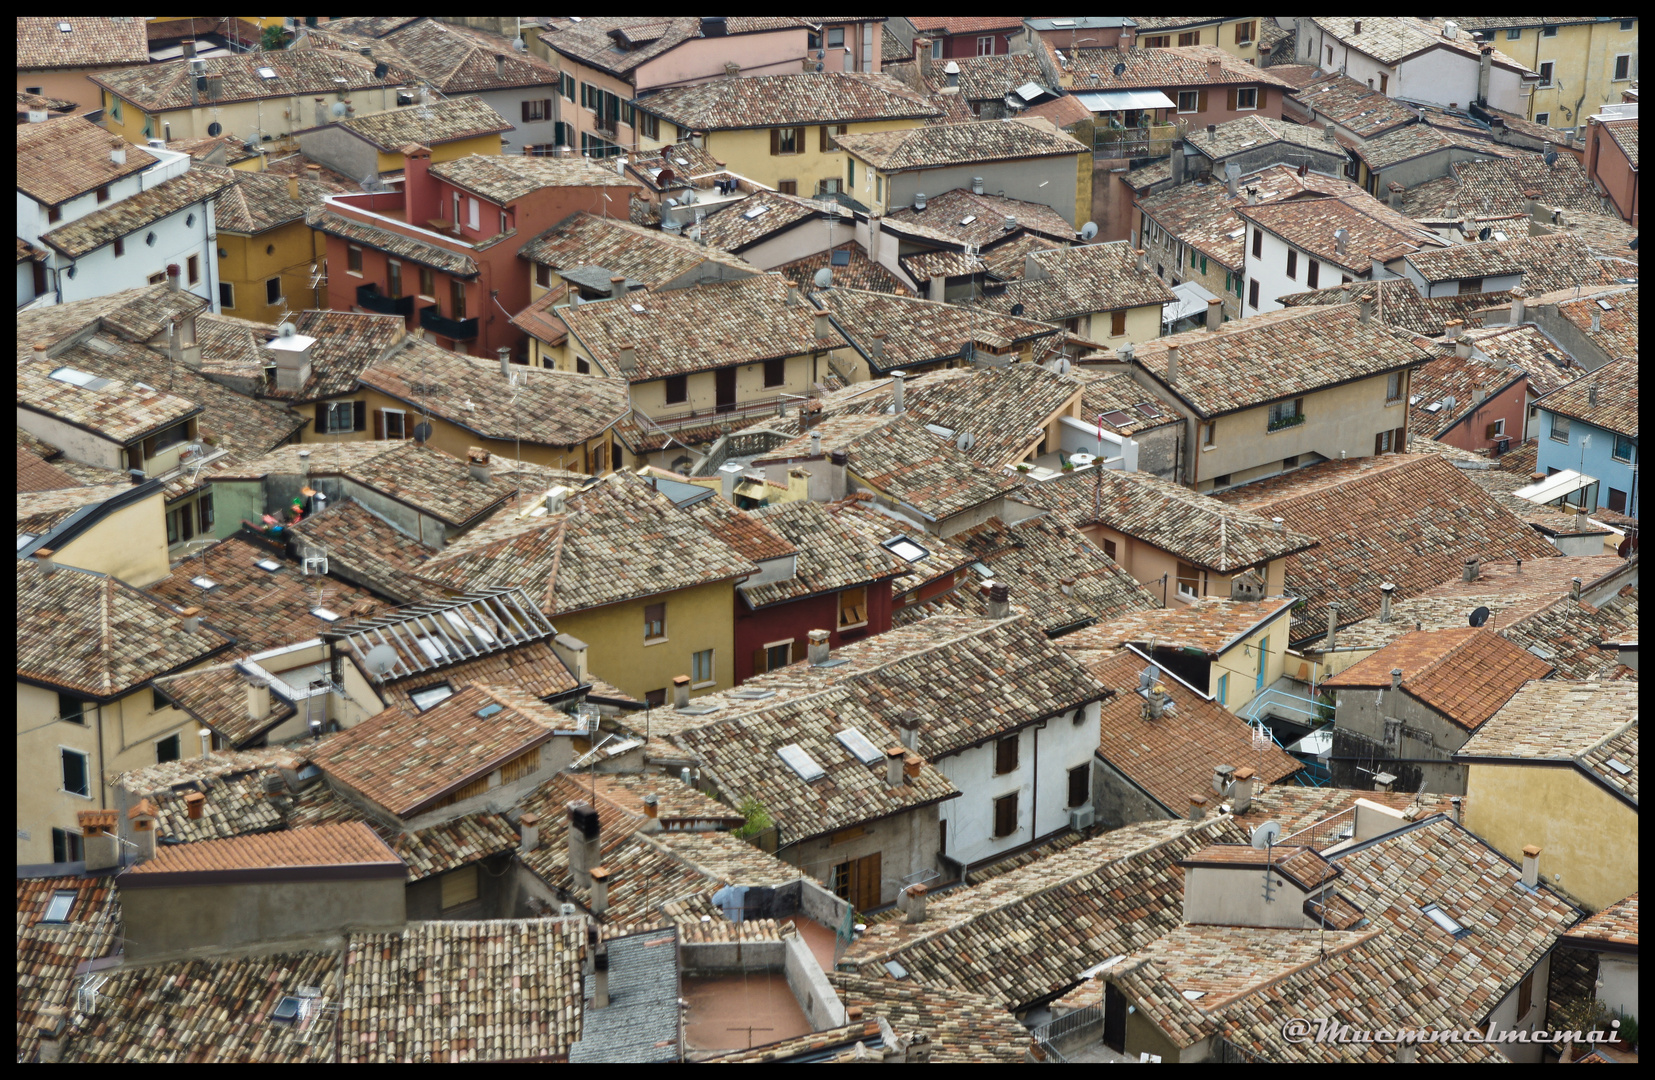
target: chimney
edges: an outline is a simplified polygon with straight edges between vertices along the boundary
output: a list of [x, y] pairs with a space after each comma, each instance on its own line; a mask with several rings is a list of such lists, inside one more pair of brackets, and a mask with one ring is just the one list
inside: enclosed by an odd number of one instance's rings
[[499, 363], [501, 375], [509, 381], [511, 377], [511, 356], [512, 350], [510, 346], [500, 346], [496, 351]]
[[1464, 561], [1462, 573], [1462, 581], [1466, 583], [1471, 583], [1478, 580], [1480, 558], [1473, 556]]
[[893, 371], [891, 375], [892, 383], [892, 407], [893, 413], [899, 415], [905, 413], [905, 389], [906, 373], [902, 371]]
[[1166, 351], [1167, 356], [1165, 374], [1166, 380], [1169, 385], [1175, 385], [1178, 378], [1178, 363], [1180, 346], [1175, 344], [1168, 344]]
[[185, 803], [188, 820], [201, 820], [204, 810], [207, 796], [201, 791], [192, 791], [185, 796]]
[[1216, 297], [1208, 301], [1205, 326], [1208, 331], [1217, 331], [1223, 322], [1223, 300]]
[[634, 344], [627, 342], [619, 345], [617, 355], [617, 369], [624, 374], [628, 374], [636, 370], [636, 349]]
[[923, 84], [928, 84], [931, 71], [931, 40], [917, 35], [913, 41], [915, 71]]
[[181, 626], [184, 632], [192, 635], [200, 632], [201, 622], [199, 607], [192, 606], [185, 608], [180, 612]]
[[207, 75], [206, 80], [207, 84], [206, 88], [208, 100], [215, 101], [220, 99], [222, 95], [222, 76], [217, 74]]
[[324, 126], [328, 121], [328, 112], [325, 97], [319, 96], [314, 98], [314, 115], [316, 126]]
[[287, 177], [287, 192], [289, 200], [295, 202], [300, 201], [300, 186], [298, 173], [294, 173]]
[[997, 583], [991, 590], [987, 610], [987, 618], [998, 619], [1006, 618], [1010, 614], [1009, 607], [1009, 586]]
[[55, 550], [51, 548], [38, 548], [33, 554], [43, 575], [48, 576], [55, 572], [56, 567], [53, 558]]
[[1216, 130], [1217, 124], [1207, 124], [1207, 135], [1208, 133], [1210, 143], [1216, 143]]
[[1141, 272], [1147, 272], [1149, 269], [1149, 259], [1147, 253], [1144, 249], [1137, 249], [1135, 252], [1137, 269]]
[[1388, 203], [1391, 209], [1401, 212], [1404, 204], [1403, 200], [1405, 189], [1399, 182], [1391, 181], [1388, 185]]
[[1455, 340], [1455, 355], [1459, 358], [1471, 358], [1473, 343], [1469, 335], [1461, 334]]
[[829, 647], [830, 631], [823, 629], [814, 629], [808, 632], [808, 660], [811, 666], [821, 666], [829, 660]]
[[603, 916], [607, 910], [610, 872], [606, 866], [599, 866], [591, 869], [590, 910], [594, 916]]
[[468, 447], [467, 456], [469, 477], [473, 481], [485, 484], [491, 482], [491, 456], [489, 451], [478, 447]]
[[1332, 652], [1335, 648], [1339, 609], [1342, 605], [1337, 601], [1329, 601], [1328, 606], [1325, 652]]
[[903, 780], [904, 763], [907, 753], [901, 746], [889, 747], [886, 752], [886, 782], [888, 787], [896, 788], [902, 786]]
[[44, 109], [31, 104], [27, 110], [27, 122], [32, 124], [43, 123], [48, 119], [48, 112]]
[[191, 38], [186, 38], [181, 44], [181, 50], [182, 58], [189, 59], [194, 58], [197, 53], [197, 44], [195, 39]]
[[814, 430], [810, 432], [810, 456], [814, 458], [820, 457], [822, 453], [821, 435], [819, 431]]
[[93, 810], [77, 812], [77, 821], [83, 836], [83, 850], [86, 873], [93, 874], [118, 868], [120, 864], [119, 843], [114, 834], [117, 816], [114, 810]]
[[921, 717], [917, 711], [911, 710], [904, 710], [898, 717], [897, 724], [902, 745], [910, 752], [919, 752], [919, 732]]
[[178, 264], [171, 263], [166, 266], [165, 270], [167, 278], [167, 283], [169, 291], [181, 291], [181, 270]]
[[506, 78], [506, 57], [502, 54], [495, 54], [494, 59], [496, 77], [502, 79]]
[[1450, 813], [1453, 821], [1457, 824], [1463, 824], [1463, 798], [1459, 796], [1450, 797]]
[[1067, 597], [1072, 597], [1074, 593], [1075, 578], [1071, 577], [1065, 577], [1059, 580], [1060, 592]]
[[593, 1003], [595, 1008], [602, 1009], [610, 1006], [609, 981], [609, 959], [606, 943], [600, 943], [597, 947], [593, 965], [594, 991]]
[[1392, 791], [1397, 780], [1396, 776], [1387, 772], [1374, 773], [1372, 790], [1387, 792]]
[[1531, 889], [1536, 889], [1539, 883], [1539, 858], [1543, 849], [1536, 845], [1526, 845], [1523, 850], [1522, 884]]
[[271, 697], [268, 679], [261, 676], [249, 674], [243, 674], [247, 720], [258, 721], [269, 716], [271, 709]]
[[157, 814], [156, 807], [147, 797], [126, 812], [136, 850], [136, 860], [140, 862], [154, 858], [156, 847], [156, 832]]
[[1479, 51], [1478, 104], [1486, 108], [1489, 90], [1492, 62], [1493, 45], [1482, 45]]
[[1380, 585], [1381, 600], [1379, 617], [1381, 622], [1388, 622], [1392, 620], [1392, 605], [1393, 597], [1397, 587], [1394, 583], [1386, 582]]
[[814, 336], [820, 340], [829, 338], [831, 334], [831, 326], [828, 314], [824, 312], [817, 312], [814, 317]]
[[1234, 787], [1231, 794], [1230, 804], [1232, 814], [1246, 813], [1250, 808], [1253, 795], [1253, 787], [1256, 774], [1254, 769], [1243, 767], [1236, 770]]
[[1228, 195], [1233, 198], [1239, 196], [1240, 191], [1239, 185], [1241, 172], [1239, 165], [1235, 163], [1227, 163], [1225, 167], [1226, 189]]
[[908, 899], [908, 907], [906, 921], [910, 924], [922, 923], [926, 920], [928, 901], [928, 888], [923, 884], [914, 884], [907, 889]]
[[924, 759], [915, 754], [907, 754], [904, 759], [904, 774], [910, 783], [918, 778]]
[[589, 873], [592, 866], [597, 865], [600, 854], [600, 823], [596, 810], [587, 802], [571, 802], [567, 804], [568, 810], [568, 841], [570, 870], [577, 887], [589, 884]]
[[1236, 767], [1226, 764], [1214, 766], [1212, 784], [1215, 794], [1222, 798], [1228, 794], [1233, 782]]
[[1186, 164], [1182, 140], [1175, 140], [1172, 144], [1169, 158], [1171, 186], [1180, 186], [1185, 182]]
[[1284, 518], [1277, 516], [1270, 519], [1275, 524], [1277, 533], [1285, 535], [1286, 530]]
[[1188, 815], [1188, 821], [1200, 821], [1205, 817], [1206, 798], [1202, 795], [1196, 794], [1190, 796]]
[[1400, 689], [1403, 679], [1403, 671], [1399, 668], [1393, 668], [1390, 673], [1391, 677], [1391, 689], [1395, 690]]
[[1353, 28], [1352, 33], [1358, 35], [1362, 33], [1362, 22], [1359, 18], [1353, 21]]
[[125, 140], [116, 137], [111, 140], [110, 149], [110, 160], [116, 166], [125, 166], [127, 157]]
[[973, 176], [971, 182], [970, 189], [973, 194], [980, 195], [984, 194], [984, 178], [980, 176]]
[[1359, 322], [1363, 324], [1369, 324], [1372, 319], [1374, 307], [1374, 295], [1370, 293], [1363, 296], [1359, 299]]
[[847, 489], [848, 453], [843, 450], [835, 450], [829, 453], [828, 482], [828, 501], [833, 501], [844, 497]]
[[524, 854], [530, 853], [537, 849], [540, 838], [538, 825], [539, 821], [538, 815], [528, 812], [523, 814], [519, 821], [520, 833], [520, 852]]
[[[882, 216], [876, 212], [870, 212], [868, 216], [868, 240], [866, 246], [867, 259], [871, 262], [876, 263], [880, 262], [880, 250], [882, 245], [883, 223]], [[819, 329], [817, 336], [821, 337], [825, 336]]]
[[63, 1043], [67, 1027], [67, 1016], [65, 1007], [49, 1006], [40, 1009], [35, 1024], [38, 1040], [38, 1060], [42, 1063], [60, 1063], [64, 1047]]
[[951, 60], [944, 68], [947, 88], [957, 90], [959, 86], [960, 69], [958, 63]]
[[613, 298], [620, 297], [626, 295], [626, 279], [624, 275], [612, 275], [609, 280], [609, 296]]
[[672, 679], [674, 705], [675, 710], [683, 710], [689, 707], [690, 677], [686, 675], [680, 675]]

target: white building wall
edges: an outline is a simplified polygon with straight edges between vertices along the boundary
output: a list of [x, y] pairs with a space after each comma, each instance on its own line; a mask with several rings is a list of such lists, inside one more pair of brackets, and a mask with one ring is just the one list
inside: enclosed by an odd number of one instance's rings
[[1638, 957], [1634, 954], [1599, 953], [1599, 988], [1597, 992], [1597, 999], [1613, 1011], [1634, 1017], [1639, 1015]]
[[[1511, 1030], [1535, 1030], [1546, 1026], [1550, 953], [1535, 966], [1532, 972], [1531, 1008], [1520, 1018], [1518, 1012], [1520, 985], [1509, 993], [1489, 1015], [1489, 1034]], [[1500, 1043], [1497, 1048], [1511, 1061], [1521, 1063], [1539, 1063], [1542, 1059], [1543, 1048], [1540, 1044]]]

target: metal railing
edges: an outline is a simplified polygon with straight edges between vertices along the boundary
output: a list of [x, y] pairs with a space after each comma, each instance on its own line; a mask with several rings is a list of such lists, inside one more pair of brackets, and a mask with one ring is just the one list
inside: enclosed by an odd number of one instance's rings
[[655, 415], [650, 418], [657, 427], [668, 429], [695, 426], [718, 422], [722, 419], [732, 417], [750, 417], [758, 414], [769, 413], [780, 416], [789, 398], [797, 399], [797, 395], [779, 395], [726, 405], [716, 405], [711, 408], [693, 409], [680, 412]]
[[413, 314], [414, 300], [412, 296], [393, 298], [381, 293], [377, 284], [370, 283], [356, 287], [356, 304], [370, 312], [389, 315], [399, 315], [405, 318]]
[[1057, 1048], [1057, 1043], [1085, 1035], [1098, 1028], [1100, 1039], [1103, 1020], [1103, 1007], [1101, 1002], [1071, 1012], [1031, 1029], [1031, 1036], [1053, 1063], [1067, 1063], [1067, 1059]]
[[1132, 127], [1114, 127], [1099, 123], [1094, 130], [1094, 158], [1150, 158], [1167, 156], [1171, 151], [1175, 141], [1183, 137], [1174, 125], [1159, 125]]
[[1293, 415], [1272, 418], [1267, 421], [1267, 434], [1301, 425], [1306, 421], [1306, 414], [1301, 412]]
[[1356, 807], [1352, 807], [1290, 834], [1279, 837], [1275, 842], [1275, 846], [1307, 846], [1319, 852], [1354, 836]]
[[447, 338], [458, 341], [475, 339], [478, 335], [478, 319], [474, 318], [458, 320], [442, 316], [437, 305], [433, 304], [419, 309], [419, 323], [422, 328]]

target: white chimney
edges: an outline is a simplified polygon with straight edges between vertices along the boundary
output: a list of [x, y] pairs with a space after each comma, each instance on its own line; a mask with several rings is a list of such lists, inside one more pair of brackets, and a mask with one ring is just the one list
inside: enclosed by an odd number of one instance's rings
[[811, 666], [820, 666], [829, 660], [829, 640], [831, 636], [830, 631], [823, 629], [814, 629], [808, 633], [808, 660]]
[[43, 123], [47, 120], [48, 114], [46, 110], [32, 104], [28, 107], [27, 114], [27, 121], [32, 124]]
[[1480, 561], [1478, 557], [1473, 556], [1464, 560], [1462, 571], [1462, 581], [1468, 583], [1474, 582], [1478, 580]]
[[1472, 354], [1473, 342], [1469, 335], [1461, 334], [1455, 340], [1455, 353], [1458, 358], [1470, 358]]
[[603, 866], [591, 868], [590, 909], [594, 916], [602, 916], [607, 910], [610, 872], [608, 868]]
[[973, 194], [980, 195], [984, 194], [984, 178], [980, 176], [972, 177], [970, 188]]
[[1243, 767], [1236, 770], [1234, 777], [1234, 786], [1230, 797], [1231, 813], [1241, 814], [1250, 810], [1253, 793], [1253, 787], [1256, 774], [1254, 770], [1248, 767]]
[[1358, 319], [1360, 323], [1367, 324], [1371, 322], [1374, 309], [1374, 299], [1373, 294], [1366, 294], [1359, 299]]
[[1188, 821], [1200, 821], [1205, 817], [1207, 799], [1202, 795], [1196, 794], [1190, 796], [1188, 815]]
[[33, 554], [43, 576], [50, 576], [56, 569], [53, 558], [55, 551], [51, 548], [38, 548]]
[[1135, 253], [1137, 269], [1141, 272], [1147, 272], [1149, 269], [1149, 258], [1145, 249], [1136, 249]]
[[201, 628], [200, 607], [191, 606], [185, 608], [180, 612], [182, 629], [185, 633], [192, 634], [199, 633]]
[[143, 799], [127, 813], [137, 861], [146, 861], [154, 858], [156, 847], [156, 829], [158, 818], [156, 808], [149, 798]]
[[673, 678], [672, 683], [673, 687], [674, 709], [679, 710], [689, 708], [690, 677], [686, 675], [681, 675]]
[[1392, 620], [1392, 605], [1393, 597], [1397, 587], [1394, 583], [1386, 582], [1379, 587], [1381, 595], [1380, 616], [1380, 622], [1388, 622]]
[[485, 484], [490, 482], [492, 473], [490, 452], [480, 447], [468, 447], [467, 454], [469, 478], [473, 481]]
[[821, 432], [814, 430], [810, 432], [810, 455], [813, 457], [820, 457], [822, 452]]
[[127, 159], [126, 141], [117, 137], [111, 140], [110, 149], [110, 161], [117, 166], [125, 166]]
[[531, 812], [523, 813], [519, 821], [520, 835], [520, 852], [527, 854], [537, 850], [540, 841], [539, 816]]
[[1326, 631], [1326, 643], [1323, 651], [1332, 652], [1335, 648], [1339, 609], [1342, 605], [1337, 601], [1329, 601]]
[[905, 413], [905, 389], [906, 373], [901, 371], [893, 371], [891, 375], [892, 383], [892, 412], [899, 415]]
[[1222, 798], [1228, 794], [1233, 783], [1233, 778], [1236, 770], [1234, 766], [1222, 764], [1214, 767], [1212, 786], [1215, 794]]
[[904, 710], [899, 716], [897, 722], [900, 737], [903, 745], [908, 751], [917, 753], [919, 749], [919, 742], [921, 715], [915, 710]]
[[181, 270], [178, 264], [174, 263], [166, 265], [165, 271], [167, 278], [167, 283], [169, 291], [181, 291], [182, 287], [181, 278]]
[[1524, 322], [1526, 315], [1526, 292], [1520, 286], [1511, 290], [1511, 323], [1515, 325]]
[[587, 802], [571, 802], [567, 804], [568, 814], [568, 842], [570, 871], [578, 888], [589, 885], [591, 867], [598, 864], [601, 850], [600, 841], [600, 823], [596, 810]]
[[1532, 890], [1539, 885], [1539, 875], [1538, 862], [1543, 849], [1536, 845], [1528, 845], [1523, 848], [1523, 858], [1522, 883]]
[[897, 746], [886, 749], [886, 785], [893, 788], [902, 786], [905, 760], [907, 753], [904, 748]]

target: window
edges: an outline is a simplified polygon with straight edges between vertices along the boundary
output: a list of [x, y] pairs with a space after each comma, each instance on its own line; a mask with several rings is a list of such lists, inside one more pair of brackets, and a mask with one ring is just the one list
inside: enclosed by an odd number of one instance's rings
[[85, 702], [71, 696], [59, 693], [58, 698], [58, 719], [69, 723], [85, 724]]
[[480, 229], [480, 206], [478, 198], [472, 197], [467, 199], [467, 227], [474, 231]]
[[200, 530], [203, 534], [208, 533], [213, 527], [215, 520], [215, 514], [212, 495], [210, 491], [201, 495], [196, 504]]
[[275, 306], [281, 304], [283, 297], [282, 282], [279, 276], [267, 280], [265, 284], [266, 290], [266, 305]]
[[1553, 83], [1554, 62], [1549, 61], [1540, 63], [1538, 71], [1540, 76], [1538, 87], [1543, 88], [1551, 87]]
[[1550, 428], [1550, 439], [1567, 443], [1570, 439], [1570, 419], [1553, 413]]
[[96, 203], [101, 204], [109, 201], [110, 197], [109, 185], [101, 185], [96, 188]]
[[147, 276], [147, 284], [151, 285], [163, 283], [166, 279], [166, 275], [164, 271]]
[[1262, 230], [1255, 229], [1253, 234], [1252, 245], [1252, 252], [1254, 258], [1262, 258], [1262, 250], [1263, 234]]
[[1215, 699], [1218, 704], [1227, 706], [1228, 690], [1228, 675], [1227, 673], [1220, 676], [1218, 680], [1215, 695]]
[[1286, 273], [1289, 279], [1297, 280], [1297, 270], [1298, 254], [1296, 249], [1289, 248], [1286, 261]]
[[1459, 295], [1473, 295], [1483, 292], [1484, 279], [1480, 277], [1460, 278], [1457, 283], [1457, 290]]
[[644, 632], [646, 641], [665, 639], [665, 603], [646, 604], [644, 618], [645, 623]]
[[1117, 545], [1115, 540], [1103, 539], [1102, 544], [1104, 552], [1109, 559], [1113, 561], [1118, 560], [1117, 551]]
[[839, 611], [838, 624], [840, 629], [865, 626], [868, 620], [866, 588], [856, 588], [843, 591], [839, 594]]
[[81, 835], [69, 830], [52, 828], [53, 861], [58, 863], [82, 861], [84, 857]]
[[505, 233], [509, 228], [509, 220], [506, 211], [502, 210], [499, 213], [499, 233]]
[[442, 701], [452, 696], [454, 692], [451, 686], [447, 682], [415, 691], [410, 694], [410, 699], [419, 711], [425, 711]]
[[117, 98], [112, 100], [109, 111], [112, 119], [118, 124], [124, 123], [124, 119], [121, 100]]
[[1084, 805], [1090, 800], [1090, 764], [1085, 764], [1068, 770], [1068, 797], [1067, 806], [1071, 808]]
[[1610, 486], [1608, 490], [1606, 506], [1610, 511], [1623, 514], [1627, 512], [1627, 492]]
[[993, 35], [985, 35], [977, 37], [976, 42], [976, 55], [981, 56], [989, 56], [994, 54], [995, 48], [995, 39]]
[[365, 430], [366, 424], [366, 402], [341, 401], [319, 403], [317, 407], [317, 428], [319, 434], [331, 434]]
[[55, 891], [41, 919], [42, 922], [59, 923], [67, 922], [77, 895], [75, 890]]
[[1118, 310], [1110, 313], [1111, 325], [1110, 333], [1112, 337], [1124, 336], [1127, 332], [1127, 312], [1123, 310]]
[[477, 864], [471, 864], [443, 875], [441, 882], [441, 906], [445, 911], [477, 900], [479, 895], [479, 878]]
[[[38, 95], [42, 95], [43, 88], [39, 86], [33, 87], [25, 87], [25, 92], [31, 94]], [[1629, 28], [1623, 25], [1623, 29]]]
[[884, 198], [883, 194], [884, 180], [883, 175], [875, 175], [875, 201], [876, 205], [882, 207]]
[[1405, 447], [1405, 428], [1398, 428], [1376, 433], [1375, 440], [1375, 455], [1394, 452], [1399, 453], [1403, 452]]
[[221, 281], [219, 285], [219, 293], [220, 305], [222, 309], [233, 309], [235, 306], [234, 295], [234, 289], [231, 283]]
[[1181, 33], [1178, 37], [1178, 45], [1181, 47], [1200, 45], [1200, 31]]
[[1303, 398], [1295, 398], [1290, 401], [1278, 402], [1270, 406], [1266, 431], [1275, 431], [1299, 425], [1304, 421]]
[[1633, 461], [1635, 451], [1633, 440], [1626, 436], [1618, 434], [1614, 436], [1612, 455], [1617, 460], [1629, 463]]
[[1254, 87], [1247, 87], [1234, 90], [1235, 103], [1234, 108], [1238, 111], [1256, 110], [1258, 106], [1258, 89]]
[[580, 374], [590, 374], [591, 368], [590, 364], [586, 359], [576, 356], [576, 371]]
[[663, 707], [666, 702], [666, 688], [659, 688], [653, 690], [647, 691], [645, 695], [645, 701], [648, 706], [655, 707]]
[[817, 184], [816, 193], [817, 197], [837, 195], [840, 191], [840, 181], [836, 178], [824, 178], [819, 180]]
[[1299, 463], [1299, 455], [1291, 455], [1282, 459], [1282, 468], [1284, 471], [1293, 469], [1297, 467]]
[[61, 217], [61, 207], [47, 207], [47, 217], [48, 223], [56, 223], [60, 221]]
[[1612, 77], [1613, 81], [1628, 81], [1630, 71], [1630, 54], [1619, 54], [1614, 57], [1614, 73]]
[[118, 258], [124, 256], [124, 238], [117, 238], [113, 241], [112, 248], [114, 257]]
[[783, 642], [773, 643], [754, 651], [754, 675], [760, 674], [779, 669], [786, 666], [795, 659], [803, 659], [802, 655], [794, 656], [796, 641], [791, 639]]
[[997, 839], [1013, 835], [1017, 830], [1018, 793], [1013, 793], [994, 799], [994, 838]]
[[1425, 915], [1440, 928], [1458, 938], [1466, 936], [1470, 931], [1461, 924], [1453, 917], [1436, 904], [1428, 904], [1420, 908], [1421, 913]]
[[421, 267], [419, 271], [419, 288], [421, 296], [428, 299], [435, 300], [435, 277], [434, 270], [428, 267]]
[[777, 189], [780, 193], [790, 195], [797, 195], [797, 180], [794, 179], [778, 180]]
[[536, 286], [543, 288], [550, 288], [550, 280], [551, 272], [548, 266], [541, 264], [537, 264], [534, 269], [534, 279]]
[[931, 40], [931, 53], [932, 59], [943, 59], [943, 41], [939, 38]]
[[804, 129], [801, 127], [771, 128], [771, 155], [776, 156], [794, 155], [801, 153], [804, 140]]
[[645, 139], [660, 140], [660, 126], [658, 117], [648, 114], [639, 113], [639, 132]]
[[1177, 112], [1182, 113], [1193, 113], [1198, 111], [1200, 93], [1196, 90], [1178, 91], [1177, 102]]
[[540, 122], [551, 118], [551, 99], [534, 99], [521, 101], [521, 119], [525, 122]]
[[562, 72], [559, 76], [559, 92], [563, 98], [572, 102], [575, 100], [576, 82], [572, 75]]
[[1147, 48], [1166, 48], [1171, 46], [1172, 39], [1170, 35], [1152, 35], [1145, 37], [1139, 37], [1139, 43], [1140, 47]]
[[1255, 279], [1249, 281], [1249, 306], [1255, 309], [1259, 308], [1259, 282]]
[[819, 150], [824, 153], [835, 151], [837, 147], [834, 141], [835, 137], [847, 133], [848, 125], [844, 124], [837, 125], [822, 125], [819, 130], [820, 143]]
[[1513, 41], [1520, 40], [1522, 36], [1522, 31], [1519, 27], [1506, 30], [1506, 39]]
[[784, 385], [785, 379], [785, 358], [776, 358], [764, 362], [764, 387], [778, 387]]
[[1533, 989], [1534, 975], [1532, 971], [1522, 979], [1518, 992], [1517, 1009], [1517, 1017], [1520, 1022], [1531, 1011], [1533, 1004]]
[[1192, 565], [1180, 561], [1177, 565], [1177, 579], [1176, 588], [1178, 596], [1194, 599], [1200, 597], [1200, 571]]
[[1558, 27], [1554, 25], [1549, 26], [1544, 26], [1541, 31], [1542, 37], [1555, 37], [1558, 31]]
[[855, 184], [855, 177], [856, 163], [854, 158], [847, 158], [847, 191], [854, 190]]
[[1202, 425], [1202, 441], [1201, 445], [1204, 447], [1214, 447], [1216, 444], [1216, 421], [1209, 421]]
[[665, 403], [670, 404], [687, 402], [687, 375], [675, 375], [664, 378]]
[[1326, 50], [1327, 54], [1327, 58], [1326, 65], [1331, 68], [1333, 64], [1334, 50], [1332, 46], [1328, 46]]
[[1019, 736], [1015, 735], [996, 740], [995, 755], [995, 775], [1002, 775], [1013, 772], [1018, 768], [1020, 740]]
[[363, 249], [355, 245], [349, 245], [347, 252], [347, 271], [360, 276], [363, 271]]
[[408, 434], [406, 422], [406, 411], [399, 409], [385, 409], [379, 411], [379, 427], [378, 438], [388, 440], [402, 440], [408, 438]]
[[1248, 45], [1255, 39], [1257, 22], [1250, 20], [1245, 22], [1238, 23], [1235, 28], [1235, 44], [1240, 45]]
[[200, 280], [200, 259], [199, 255], [190, 255], [187, 260], [187, 283], [190, 285], [198, 284]]
[[89, 783], [89, 758], [87, 754], [67, 748], [60, 748], [62, 787], [63, 792], [90, 798]]
[[1634, 29], [1635, 24], [1635, 20], [1631, 19], [1622, 19], [1619, 24], [1619, 29], [1623, 31], [1630, 31]]
[[1494, 421], [1486, 426], [1485, 433], [1486, 437], [1493, 438], [1504, 437], [1506, 420], [1502, 418]]
[[1549, 112], [1540, 112], [1535, 115], [1535, 123], [1536, 123], [1542, 126], [1549, 126]]
[[714, 683], [714, 649], [708, 649], [696, 652], [692, 656], [692, 669], [691, 673], [692, 685], [702, 685]]
[[1386, 404], [1399, 402], [1403, 397], [1404, 377], [1403, 372], [1394, 372], [1387, 375], [1386, 398]]
[[1306, 284], [1308, 288], [1314, 289], [1319, 287], [1319, 262], [1313, 258], [1307, 261], [1306, 274]]
[[845, 48], [845, 29], [842, 27], [834, 27], [827, 30], [827, 46], [830, 48]]
[[[387, 265], [387, 286], [386, 295], [393, 299], [400, 298], [403, 294], [402, 274], [401, 263], [395, 260], [388, 260]], [[277, 285], [279, 295], [279, 279], [272, 279], [273, 283]]]
[[180, 736], [176, 733], [155, 742], [156, 759], [157, 763], [161, 763], [179, 760], [181, 756], [181, 749]]
[[457, 321], [461, 321], [467, 318], [466, 303], [466, 295], [464, 284], [460, 281], [451, 279], [451, 318]]

